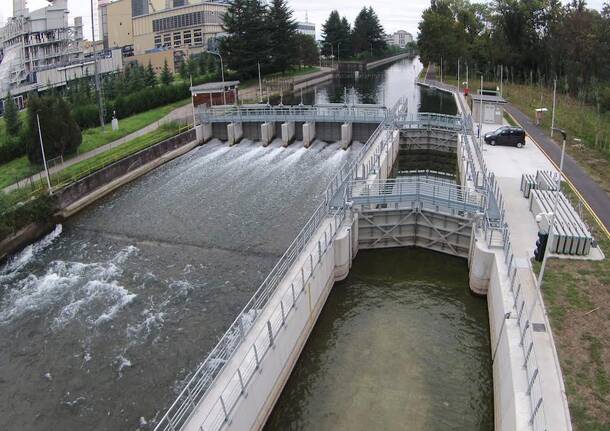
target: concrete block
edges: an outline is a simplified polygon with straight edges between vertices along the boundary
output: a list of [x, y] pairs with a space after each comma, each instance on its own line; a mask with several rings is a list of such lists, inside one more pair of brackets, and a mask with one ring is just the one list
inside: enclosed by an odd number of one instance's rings
[[294, 141], [295, 137], [295, 123], [293, 122], [287, 122], [282, 124], [281, 128], [281, 132], [282, 136], [283, 146], [286, 147], [292, 143]]
[[266, 122], [261, 124], [261, 140], [263, 144], [264, 147], [268, 146], [273, 140], [275, 137], [275, 129], [276, 131], [275, 123]]
[[486, 250], [481, 247], [482, 241], [478, 240], [473, 244], [469, 261], [469, 284], [472, 292], [478, 295], [486, 295], [489, 289], [491, 273], [492, 273], [494, 258], [494, 254], [491, 250]]
[[209, 141], [213, 136], [212, 124], [210, 123], [203, 123], [197, 126], [196, 127], [196, 138], [197, 142], [203, 144]]
[[344, 123], [341, 127], [341, 145], [344, 150], [348, 149], [352, 142], [353, 132], [353, 127], [351, 123]]
[[316, 124], [313, 122], [307, 122], [303, 124], [303, 137], [304, 147], [308, 149], [315, 139], [316, 135]]
[[243, 128], [241, 123], [229, 123], [227, 126], [227, 130], [228, 140], [229, 146], [233, 146], [241, 141], [243, 137]]

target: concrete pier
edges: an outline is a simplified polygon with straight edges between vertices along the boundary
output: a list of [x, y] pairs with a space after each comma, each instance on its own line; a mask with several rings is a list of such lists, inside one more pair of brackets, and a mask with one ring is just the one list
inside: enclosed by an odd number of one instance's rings
[[342, 149], [347, 150], [351, 144], [352, 142], [353, 132], [353, 128], [352, 123], [345, 123], [341, 125], [341, 143]]
[[199, 125], [195, 127], [196, 133], [196, 139], [198, 143], [204, 144], [211, 140], [213, 136], [213, 129], [211, 123], [204, 123]]
[[261, 124], [260, 129], [261, 140], [264, 147], [268, 146], [273, 140], [275, 137], [275, 129], [276, 131], [275, 123], [270, 122], [266, 122]]
[[295, 139], [295, 123], [293, 122], [286, 122], [282, 124], [281, 128], [281, 132], [283, 144], [284, 147], [286, 147], [292, 143]]
[[227, 138], [229, 146], [232, 146], [240, 142], [243, 138], [243, 128], [242, 123], [229, 123], [227, 126]]
[[303, 140], [304, 146], [305, 148], [309, 148], [315, 139], [316, 137], [316, 124], [313, 122], [307, 122], [303, 124]]

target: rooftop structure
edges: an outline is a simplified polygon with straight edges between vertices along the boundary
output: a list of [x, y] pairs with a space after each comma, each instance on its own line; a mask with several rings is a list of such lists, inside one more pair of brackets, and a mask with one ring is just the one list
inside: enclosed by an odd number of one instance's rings
[[8, 19], [7, 24], [0, 29], [0, 97], [5, 97], [10, 89], [14, 93], [23, 93], [37, 88], [37, 73], [42, 70], [68, 65], [83, 58], [83, 26], [81, 17], [75, 18], [72, 27], [68, 23], [68, 15], [67, 0], [51, 0], [47, 7], [31, 11], [27, 10], [26, 0], [13, 0], [14, 16]]

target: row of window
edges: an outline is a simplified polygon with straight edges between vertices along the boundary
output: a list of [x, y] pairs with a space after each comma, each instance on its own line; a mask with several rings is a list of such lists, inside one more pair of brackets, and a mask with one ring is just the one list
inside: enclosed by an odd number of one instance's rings
[[160, 34], [155, 35], [154, 44], [156, 48], [168, 47], [193, 46], [199, 46], [203, 45], [204, 37], [203, 29], [195, 29], [191, 30], [185, 30], [181, 32], [177, 32]]
[[189, 13], [153, 20], [153, 32], [160, 32], [189, 27], [207, 24], [222, 24], [222, 17], [220, 13], [212, 11], [208, 12], [198, 11]]

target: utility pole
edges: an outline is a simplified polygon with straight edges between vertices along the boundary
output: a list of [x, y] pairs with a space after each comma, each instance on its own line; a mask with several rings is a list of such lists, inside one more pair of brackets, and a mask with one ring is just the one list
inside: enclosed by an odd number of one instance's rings
[[262, 84], [261, 71], [260, 62], [258, 62], [258, 69], [259, 87], [259, 91], [260, 97], [259, 99], [262, 104], [263, 93], [262, 95]]
[[557, 84], [557, 80], [555, 77], [554, 82], [553, 101], [552, 115], [551, 134], [551, 138], [553, 138], [553, 134], [555, 127], [555, 120], [556, 100], [556, 92]]
[[443, 83], [443, 58], [441, 55], [440, 70], [440, 82]]
[[482, 134], [483, 136], [482, 129], [483, 108], [483, 74], [481, 74], [481, 76], [480, 94], [479, 95], [480, 99], [479, 126], [479, 133], [478, 131], [479, 137], [479, 144], [482, 144]]
[[94, 65], [94, 69], [96, 90], [98, 102], [100, 125], [103, 131], [105, 125], [104, 122], [104, 117], [103, 100], [101, 90], [99, 73], [98, 66], [97, 52], [96, 48], [95, 39], [94, 11], [93, 0], [90, 0], [91, 16], [92, 40], [93, 49]]
[[468, 89], [469, 87], [469, 65], [467, 61], [466, 66], [466, 85]]
[[334, 69], [334, 46], [331, 42], [331, 69]]
[[42, 156], [43, 161], [45, 170], [47, 183], [49, 191], [49, 194], [52, 194], [51, 184], [50, 179], [50, 177], [47, 164], [42, 135], [39, 116], [37, 113], [37, 123], [38, 127], [40, 144], [41, 148]]
[[503, 97], [503, 65], [501, 65], [500, 83], [500, 96]]
[[457, 92], [459, 96], [460, 90], [460, 58], [458, 58], [457, 71]]

